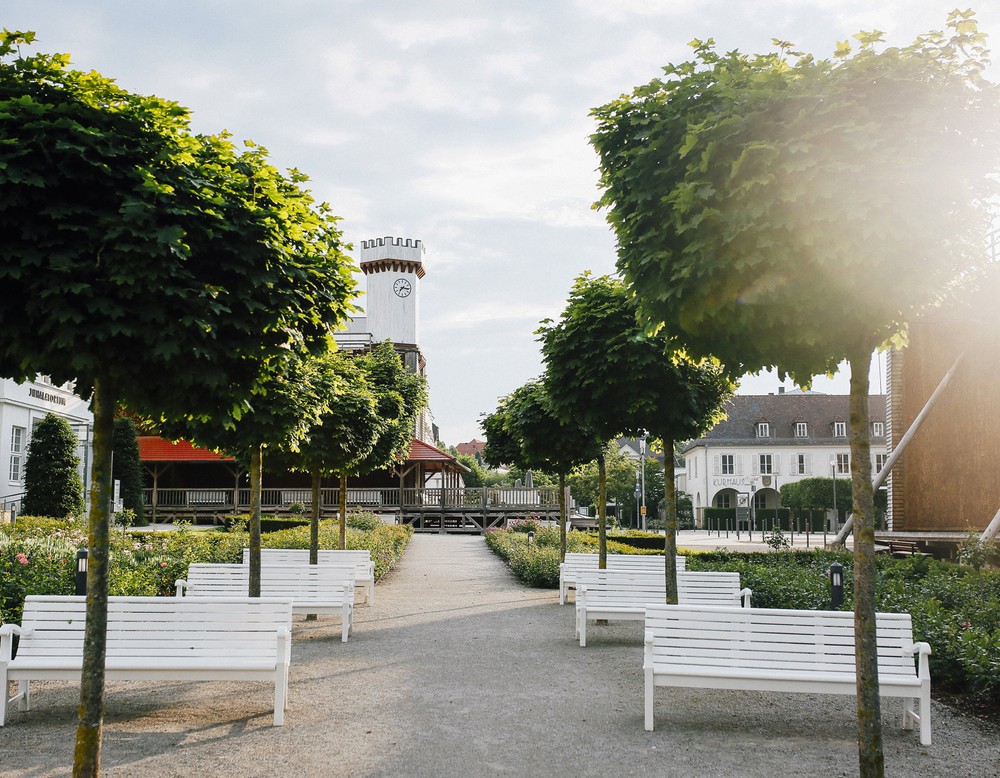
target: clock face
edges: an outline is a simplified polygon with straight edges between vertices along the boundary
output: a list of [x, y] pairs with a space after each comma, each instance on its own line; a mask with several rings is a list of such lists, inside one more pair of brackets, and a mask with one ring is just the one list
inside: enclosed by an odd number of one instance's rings
[[412, 289], [410, 282], [405, 279], [400, 278], [395, 281], [393, 285], [393, 289], [396, 295], [402, 298], [406, 297], [411, 293]]

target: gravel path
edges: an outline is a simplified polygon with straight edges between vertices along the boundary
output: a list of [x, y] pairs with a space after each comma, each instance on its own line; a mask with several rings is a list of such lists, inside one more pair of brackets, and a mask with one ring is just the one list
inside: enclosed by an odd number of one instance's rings
[[[582, 650], [573, 638], [573, 608], [558, 605], [556, 592], [521, 587], [477, 537], [417, 535], [396, 570], [377, 586], [376, 606], [358, 608], [354, 636], [342, 645], [338, 619], [327, 617], [311, 622], [295, 617], [289, 710], [283, 728], [271, 727], [270, 692], [260, 683], [111, 683], [107, 690], [102, 769], [107, 776], [644, 776], [857, 776], [853, 699], [849, 697], [658, 689], [655, 733], [645, 733], [642, 719], [641, 622], [622, 622], [588, 629], [588, 647]], [[887, 774], [902, 776], [1000, 776], [1000, 743], [996, 732], [943, 704], [933, 703], [933, 746], [921, 747], [916, 733], [899, 729], [900, 700], [883, 700]], [[0, 775], [27, 778], [70, 775], [78, 686], [64, 683], [33, 684], [33, 711], [8, 713], [8, 725], [0, 730]]]

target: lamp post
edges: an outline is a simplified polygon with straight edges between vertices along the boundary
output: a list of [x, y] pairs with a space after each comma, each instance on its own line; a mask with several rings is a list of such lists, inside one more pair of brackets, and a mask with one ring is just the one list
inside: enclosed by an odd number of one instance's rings
[[641, 519], [641, 530], [646, 531], [646, 515], [645, 492], [645, 469], [646, 447], [646, 437], [644, 436], [639, 440], [641, 469], [641, 507], [640, 511]]

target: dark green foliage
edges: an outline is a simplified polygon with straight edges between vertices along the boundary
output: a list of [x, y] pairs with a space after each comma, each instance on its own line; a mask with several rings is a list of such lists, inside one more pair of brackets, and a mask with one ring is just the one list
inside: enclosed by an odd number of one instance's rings
[[469, 472], [463, 474], [463, 478], [465, 486], [471, 488], [478, 488], [485, 485], [486, 473], [486, 469], [481, 465], [476, 457], [466, 454], [458, 454], [456, 458], [463, 465], [469, 469]]
[[128, 417], [120, 417], [115, 420], [113, 436], [113, 478], [120, 481], [120, 494], [124, 508], [133, 510], [135, 514], [135, 525], [142, 526], [148, 523], [144, 517], [142, 496], [143, 482], [140, 458], [135, 424]]
[[69, 516], [82, 517], [84, 509], [83, 484], [79, 474], [80, 459], [77, 455], [78, 438], [66, 420], [53, 414], [47, 414], [33, 429], [28, 447], [24, 470], [25, 493], [22, 510], [25, 514], [61, 518]]

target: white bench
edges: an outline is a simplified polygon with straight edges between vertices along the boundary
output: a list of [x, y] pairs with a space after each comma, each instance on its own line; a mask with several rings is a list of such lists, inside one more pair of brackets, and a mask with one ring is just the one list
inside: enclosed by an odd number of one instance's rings
[[[318, 564], [325, 565], [354, 566], [356, 585], [364, 588], [365, 602], [369, 605], [374, 604], [375, 590], [375, 567], [369, 550], [318, 549]], [[309, 549], [273, 549], [267, 548], [261, 550], [262, 566], [274, 563], [289, 564], [293, 563], [308, 564], [309, 558]], [[250, 549], [243, 548], [243, 564], [249, 564]]]
[[[577, 582], [576, 609], [576, 634], [582, 647], [586, 646], [587, 620], [643, 620], [646, 616], [646, 605], [666, 602], [665, 572], [617, 570], [590, 570], [580, 572]], [[678, 598], [680, 603], [694, 606], [717, 605], [750, 607], [751, 590], [740, 586], [739, 572], [677, 572]]]
[[[841, 694], [856, 694], [854, 620], [852, 612], [730, 608], [680, 605], [652, 605], [647, 608], [645, 640], [645, 730], [653, 731], [654, 686], [661, 686]], [[876, 614], [879, 683], [881, 695], [904, 698], [903, 729], [911, 729], [915, 720], [920, 722], [920, 743], [931, 744], [929, 655], [932, 649], [925, 643], [913, 643], [910, 614]], [[914, 664], [914, 654], [919, 654], [917, 669]], [[919, 716], [913, 707], [919, 699]]]
[[[282, 725], [287, 702], [290, 655], [291, 601], [272, 598], [229, 597], [205, 600], [158, 597], [111, 597], [108, 602], [105, 678], [109, 680], [243, 680], [262, 681], [274, 684], [274, 726]], [[81, 680], [87, 599], [82, 596], [28, 596], [25, 600], [21, 626], [6, 624], [0, 626], [0, 724], [4, 725], [8, 702], [17, 702], [20, 710], [30, 709], [30, 680]], [[18, 681], [18, 694], [8, 699], [8, 681]], [[16, 634], [20, 639], [16, 657], [12, 659], [13, 638]]]
[[[275, 563], [261, 566], [261, 596], [291, 599], [293, 614], [340, 614], [342, 618], [342, 641], [346, 642], [353, 628], [354, 588], [353, 568], [315, 566], [294, 564], [283, 565]], [[187, 578], [176, 580], [176, 597], [206, 598], [241, 594], [246, 597], [249, 587], [249, 566], [240, 564], [191, 563], [188, 569]]]
[[[576, 579], [580, 570], [598, 570], [599, 556], [595, 553], [568, 552], [560, 565], [559, 604], [565, 604], [569, 588], [576, 588]], [[664, 555], [650, 555], [614, 554], [606, 554], [607, 569], [632, 569], [665, 572]], [[686, 571], [686, 556], [676, 556], [676, 571]]]

